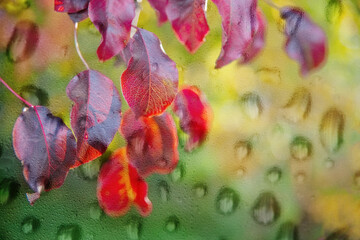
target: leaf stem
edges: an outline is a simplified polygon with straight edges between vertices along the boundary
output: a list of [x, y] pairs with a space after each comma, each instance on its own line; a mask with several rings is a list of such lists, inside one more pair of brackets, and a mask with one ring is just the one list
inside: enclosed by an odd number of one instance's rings
[[19, 95], [3, 80], [0, 76], [0, 82], [11, 92], [20, 100], [28, 106], [32, 108], [33, 106], [34, 108], [34, 106]]
[[90, 70], [90, 67], [89, 66], [82, 55], [82, 54], [79, 47], [77, 32], [78, 26], [78, 22], [75, 23], [74, 34], [74, 40], [77, 53], [79, 57], [87, 69]]
[[265, 3], [271, 7], [272, 7], [280, 11], [282, 9], [271, 1], [273, 0], [263, 0]]

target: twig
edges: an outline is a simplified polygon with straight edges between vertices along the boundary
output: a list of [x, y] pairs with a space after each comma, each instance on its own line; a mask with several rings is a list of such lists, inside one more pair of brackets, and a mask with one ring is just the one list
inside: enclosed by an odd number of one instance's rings
[[32, 108], [33, 106], [34, 108], [34, 106], [19, 95], [1, 78], [0, 77], [0, 82], [11, 92], [20, 100], [28, 106]]
[[79, 47], [78, 38], [77, 36], [78, 22], [75, 23], [74, 34], [74, 40], [77, 53], [79, 57], [87, 69], [90, 70], [90, 67], [89, 66], [83, 57]]

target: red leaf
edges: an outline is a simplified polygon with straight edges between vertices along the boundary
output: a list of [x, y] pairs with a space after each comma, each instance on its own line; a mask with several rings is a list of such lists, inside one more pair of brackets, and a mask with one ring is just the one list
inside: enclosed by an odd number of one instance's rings
[[175, 97], [178, 85], [178, 71], [175, 63], [163, 52], [159, 39], [152, 33], [143, 29], [138, 29], [130, 42], [131, 58], [128, 63], [128, 67], [123, 73], [121, 77], [121, 82], [123, 95], [131, 109], [133, 110], [137, 118], [141, 116], [151, 116], [161, 114], [171, 104]]
[[90, 0], [55, 0], [54, 3], [54, 7], [55, 11], [59, 12], [74, 13], [78, 12], [87, 8]]
[[172, 27], [181, 43], [184, 44], [188, 51], [195, 53], [205, 40], [205, 37], [209, 31], [209, 27], [206, 20], [205, 11], [206, 6], [205, 4], [205, 0], [168, 0], [168, 3], [166, 7], [166, 14], [168, 18], [172, 25]]
[[205, 140], [210, 128], [211, 123], [212, 119], [212, 112], [209, 104], [208, 104], [206, 99], [199, 89], [193, 86], [191, 86], [183, 89], [178, 93], [174, 102], [173, 108], [175, 113], [180, 119], [180, 126], [182, 130], [186, 133], [190, 135], [185, 147], [186, 151], [190, 151], [199, 145]]
[[76, 156], [76, 144], [75, 139], [71, 131], [63, 122], [60, 118], [53, 116], [49, 110], [42, 106], [35, 106], [24, 111], [18, 118], [13, 129], [13, 145], [16, 155], [23, 165], [23, 173], [26, 180], [30, 187], [37, 193], [37, 197], [32, 199], [33, 195], [31, 193], [29, 200], [31, 204], [38, 198], [41, 190], [49, 191], [55, 188], [59, 188], [63, 183], [70, 167], [74, 164]]
[[285, 32], [287, 39], [285, 49], [290, 58], [294, 59], [300, 64], [301, 68], [301, 73], [303, 76], [308, 74], [312, 70], [319, 67], [324, 61], [326, 57], [327, 41], [326, 35], [322, 29], [312, 21], [304, 11], [298, 8], [292, 7], [285, 7], [281, 9], [281, 17], [286, 21]]
[[168, 0], [148, 0], [150, 4], [155, 10], [157, 14], [158, 18], [159, 24], [160, 25], [164, 23], [168, 20], [165, 10], [166, 5], [167, 7]]
[[159, 116], [155, 116], [151, 118], [141, 117], [136, 120], [135, 115], [131, 110], [128, 110], [123, 117], [121, 125], [121, 131], [127, 142], [127, 153], [130, 161], [137, 169], [141, 176], [145, 177], [153, 173], [167, 174], [171, 172], [177, 165], [179, 157], [177, 148], [178, 144], [177, 134], [175, 124], [170, 114], [166, 113], [166, 112]]
[[256, 9], [257, 5], [257, 0], [212, 0], [217, 6], [222, 19], [222, 27], [223, 31], [222, 42], [222, 49], [220, 55], [217, 60], [215, 68], [220, 68], [237, 59], [243, 58], [241, 61], [246, 61], [244, 55], [246, 55], [249, 47], [253, 43], [255, 34], [258, 32], [259, 26], [257, 19]]
[[126, 154], [126, 148], [121, 148], [114, 153], [110, 158], [109, 161], [104, 164], [101, 169], [98, 180], [97, 193], [98, 200], [100, 205], [108, 216], [116, 217], [124, 215], [127, 213], [132, 203], [136, 203], [135, 204], [142, 216], [146, 216], [150, 214], [152, 210], [152, 204], [147, 196], [148, 187], [146, 182], [139, 176], [136, 170], [128, 161]]
[[101, 61], [105, 61], [111, 58], [119, 53], [126, 45], [130, 37], [131, 24], [133, 19], [135, 16], [135, 5], [134, 0], [91, 0], [89, 4], [89, 16], [91, 20], [102, 35], [102, 40], [97, 50], [98, 57]]
[[71, 80], [67, 87], [67, 95], [75, 104], [72, 109], [71, 114], [71, 125], [77, 139], [77, 155], [78, 159], [73, 167], [76, 167], [82, 164], [90, 161], [100, 156], [104, 153], [111, 142], [120, 125], [121, 117], [121, 100], [118, 91], [111, 80], [97, 71], [91, 70], [87, 70], [80, 73]]

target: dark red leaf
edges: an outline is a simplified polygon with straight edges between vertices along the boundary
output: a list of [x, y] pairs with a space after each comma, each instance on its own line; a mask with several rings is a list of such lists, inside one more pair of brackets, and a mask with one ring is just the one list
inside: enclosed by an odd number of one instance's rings
[[326, 57], [327, 45], [327, 39], [325, 34], [323, 30], [311, 20], [305, 12], [301, 9], [293, 7], [285, 7], [281, 9], [281, 17], [286, 21], [285, 32], [287, 38], [285, 47], [286, 51], [290, 58], [294, 59], [300, 64], [301, 68], [301, 73], [303, 76], [308, 74], [312, 70], [319, 67], [324, 61]]
[[72, 13], [68, 13], [69, 16], [74, 23], [79, 22], [86, 19], [87, 17], [88, 19], [88, 8], [85, 9], [78, 12]]
[[131, 24], [133, 19], [135, 16], [135, 5], [134, 0], [91, 0], [89, 4], [89, 16], [91, 20], [102, 35], [102, 40], [97, 50], [97, 55], [100, 60], [105, 61], [111, 58], [119, 53], [126, 45], [130, 37]]
[[175, 124], [170, 114], [165, 112], [159, 116], [155, 116], [151, 118], [141, 117], [136, 120], [135, 115], [130, 109], [124, 114], [121, 126], [121, 131], [127, 142], [127, 153], [130, 161], [137, 169], [141, 176], [145, 177], [153, 173], [167, 174], [171, 172], [176, 166], [178, 162], [179, 156], [177, 148], [178, 144], [177, 134]]
[[131, 109], [133, 110], [137, 118], [141, 116], [151, 116], [161, 114], [173, 101], [177, 92], [178, 84], [178, 71], [175, 63], [163, 52], [159, 39], [152, 33], [143, 29], [138, 29], [130, 42], [131, 58], [126, 69], [121, 76], [121, 82], [123, 95]]
[[197, 87], [191, 86], [183, 89], [178, 93], [175, 99], [173, 107], [175, 113], [180, 119], [180, 126], [183, 131], [189, 135], [189, 139], [185, 147], [186, 151], [190, 151], [199, 145], [205, 140], [207, 135], [209, 131], [212, 120], [212, 112], [210, 106], [207, 102], [205, 97]]
[[245, 61], [246, 55], [254, 40], [254, 36], [258, 31], [259, 27], [259, 23], [257, 19], [256, 9], [257, 7], [257, 0], [212, 0], [217, 6], [222, 19], [222, 27], [223, 31], [222, 42], [222, 49], [220, 55], [217, 60], [215, 68], [220, 68], [237, 59], [243, 59], [239, 61]]
[[184, 44], [188, 51], [195, 53], [205, 40], [205, 37], [209, 31], [209, 27], [206, 20], [205, 11], [206, 6], [205, 4], [205, 0], [168, 0], [168, 3], [166, 7], [166, 14], [168, 18], [172, 25], [172, 27], [181, 43]]
[[71, 125], [77, 139], [77, 155], [78, 159], [73, 167], [76, 167], [82, 164], [90, 161], [98, 157], [104, 153], [111, 142], [120, 125], [121, 119], [121, 100], [118, 92], [112, 81], [102, 74], [94, 70], [87, 70], [80, 73], [71, 80], [67, 87], [67, 95], [75, 104], [72, 109], [71, 114]]
[[97, 193], [98, 200], [100, 205], [108, 216], [116, 217], [124, 215], [128, 212], [132, 203], [134, 203], [138, 209], [141, 215], [146, 216], [150, 214], [152, 210], [152, 204], [147, 196], [148, 187], [146, 182], [139, 176], [135, 168], [128, 161], [126, 154], [126, 148], [121, 148], [115, 152], [105, 164], [101, 168], [98, 180]]
[[165, 9], [167, 5], [168, 1], [169, 0], [148, 0], [150, 4], [155, 10], [157, 14], [158, 18], [158, 21], [160, 25], [164, 23], [168, 20]]
[[87, 8], [90, 0], [54, 0], [54, 7], [55, 11], [59, 12], [74, 13], [78, 12]]
[[29, 200], [31, 204], [38, 198], [42, 190], [48, 191], [55, 188], [59, 188], [63, 183], [70, 167], [74, 164], [76, 156], [76, 142], [71, 130], [66, 126], [60, 118], [53, 116], [49, 110], [42, 106], [35, 106], [24, 111], [18, 118], [13, 129], [13, 145], [16, 155], [23, 164], [23, 174], [31, 189], [35, 191], [35, 195], [29, 194]]

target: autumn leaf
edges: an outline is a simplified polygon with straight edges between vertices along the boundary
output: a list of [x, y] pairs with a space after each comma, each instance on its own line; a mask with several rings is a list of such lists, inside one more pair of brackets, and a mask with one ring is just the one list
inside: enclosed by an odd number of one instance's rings
[[175, 113], [180, 119], [180, 126], [183, 131], [189, 135], [189, 139], [185, 147], [186, 151], [190, 151], [201, 144], [205, 140], [207, 135], [209, 131], [212, 120], [212, 112], [210, 106], [207, 102], [205, 97], [197, 87], [191, 86], [184, 88], [178, 93], [174, 102], [173, 108]]
[[54, 7], [55, 11], [59, 12], [74, 13], [78, 12], [87, 8], [90, 0], [54, 0]]
[[98, 178], [97, 193], [97, 197], [100, 205], [107, 215], [114, 217], [125, 215], [128, 211], [133, 202], [142, 216], [148, 216], [152, 210], [152, 204], [147, 196], [148, 187], [146, 182], [139, 176], [135, 168], [128, 161], [126, 154], [126, 148], [122, 148], [113, 153], [109, 160], [102, 167]]
[[168, 3], [168, 0], [148, 0], [150, 4], [155, 10], [158, 17], [159, 26], [160, 25], [164, 23], [168, 20], [165, 9]]
[[102, 74], [94, 70], [87, 70], [80, 73], [71, 80], [67, 87], [67, 95], [75, 104], [72, 109], [71, 114], [71, 125], [77, 139], [77, 155], [78, 159], [72, 167], [76, 167], [82, 164], [90, 161], [100, 156], [104, 153], [111, 142], [120, 125], [121, 117], [121, 100], [118, 92], [112, 81]]
[[130, 110], [128, 110], [123, 117], [121, 125], [121, 132], [127, 142], [127, 153], [130, 161], [137, 169], [141, 176], [145, 177], [153, 173], [168, 174], [175, 168], [178, 162], [179, 156], [177, 148], [178, 144], [177, 134], [175, 124], [170, 114], [166, 113], [166, 112], [161, 115], [150, 118], [142, 117], [136, 119], [135, 114]]
[[71, 130], [66, 126], [60, 118], [53, 116], [47, 108], [42, 106], [35, 106], [25, 110], [18, 118], [13, 129], [13, 145], [17, 158], [23, 163], [23, 172], [25, 179], [35, 194], [28, 194], [28, 198], [31, 204], [40, 197], [40, 194], [43, 190], [48, 191], [55, 188], [59, 188], [63, 183], [67, 175], [69, 168], [74, 164], [76, 156], [76, 142]]
[[123, 73], [121, 77], [121, 84], [124, 97], [130, 107], [134, 112], [137, 118], [141, 116], [145, 116], [147, 117], [160, 114], [173, 102], [178, 88], [178, 71], [174, 62], [164, 53], [159, 39], [152, 33], [143, 29], [138, 29], [130, 42], [129, 41], [130, 47], [131, 57], [128, 63], [127, 69]]

